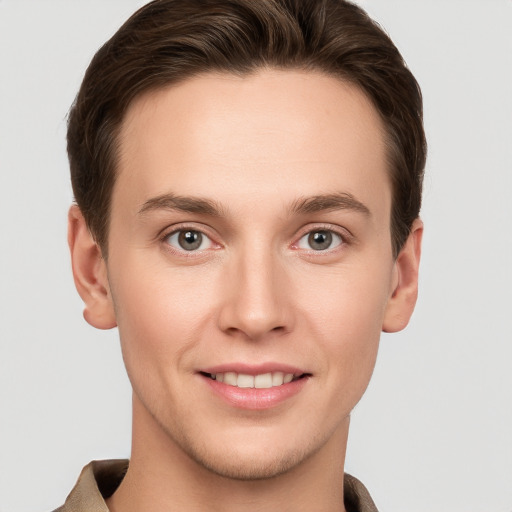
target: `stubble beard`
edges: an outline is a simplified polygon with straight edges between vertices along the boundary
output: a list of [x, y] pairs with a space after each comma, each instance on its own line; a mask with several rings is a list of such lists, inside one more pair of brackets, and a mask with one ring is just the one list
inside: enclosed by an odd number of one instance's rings
[[[213, 447], [203, 440], [201, 442], [193, 436], [181, 429], [177, 432], [160, 422], [153, 416], [171, 442], [195, 464], [214, 475], [231, 480], [247, 482], [273, 479], [290, 472], [315, 455], [326, 444], [327, 439], [322, 440], [315, 436], [309, 439], [307, 444], [299, 447], [286, 449], [284, 453], [277, 450], [269, 456], [268, 450], [252, 450], [253, 455], [241, 454], [235, 447], [227, 446], [220, 448]], [[251, 437], [248, 433], [248, 443]]]

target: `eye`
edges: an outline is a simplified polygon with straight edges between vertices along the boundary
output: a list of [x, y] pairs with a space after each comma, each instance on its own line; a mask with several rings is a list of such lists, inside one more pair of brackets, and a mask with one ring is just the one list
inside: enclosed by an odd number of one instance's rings
[[166, 242], [175, 249], [187, 252], [205, 250], [211, 248], [213, 245], [212, 241], [203, 233], [197, 230], [183, 229], [172, 233], [165, 238]]
[[301, 237], [296, 246], [301, 249], [320, 251], [324, 251], [329, 249], [333, 249], [339, 246], [343, 243], [342, 237], [333, 231], [321, 229], [323, 230], [315, 230], [308, 233]]

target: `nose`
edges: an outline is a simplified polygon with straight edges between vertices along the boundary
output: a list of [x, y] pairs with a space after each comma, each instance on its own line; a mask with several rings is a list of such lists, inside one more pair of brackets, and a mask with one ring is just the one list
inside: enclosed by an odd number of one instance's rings
[[277, 256], [272, 254], [269, 249], [257, 251], [247, 249], [230, 263], [230, 269], [224, 277], [223, 294], [224, 296], [219, 317], [219, 326], [221, 330], [232, 336], [237, 336], [250, 340], [258, 340], [268, 336], [284, 335], [293, 329], [293, 318], [290, 295], [290, 285], [286, 270]]

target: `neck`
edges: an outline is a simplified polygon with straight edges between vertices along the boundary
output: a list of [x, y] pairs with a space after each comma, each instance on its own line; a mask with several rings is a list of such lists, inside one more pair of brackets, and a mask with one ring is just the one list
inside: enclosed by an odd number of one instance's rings
[[327, 512], [345, 512], [343, 501], [343, 471], [349, 419], [340, 427], [333, 434], [319, 450], [286, 472], [270, 478], [254, 480], [238, 480], [218, 475], [197, 462], [181, 449], [147, 412], [140, 402], [134, 397], [133, 435], [132, 452], [129, 468], [125, 477], [113, 496], [106, 501], [110, 512], [133, 512], [143, 510], [163, 511], [172, 510], [191, 512], [209, 510], [213, 512], [242, 512], [260, 510], [270, 511], [305, 510], [321, 510]]

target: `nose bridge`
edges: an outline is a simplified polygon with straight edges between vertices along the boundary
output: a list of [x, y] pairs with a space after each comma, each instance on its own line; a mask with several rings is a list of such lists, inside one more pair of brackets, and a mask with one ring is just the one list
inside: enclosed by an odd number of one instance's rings
[[272, 331], [287, 332], [291, 326], [290, 308], [287, 303], [286, 284], [286, 274], [277, 252], [268, 241], [259, 243], [253, 240], [242, 245], [233, 257], [230, 277], [229, 290], [221, 316], [221, 326], [224, 331], [235, 332], [243, 332], [249, 339], [257, 339]]

